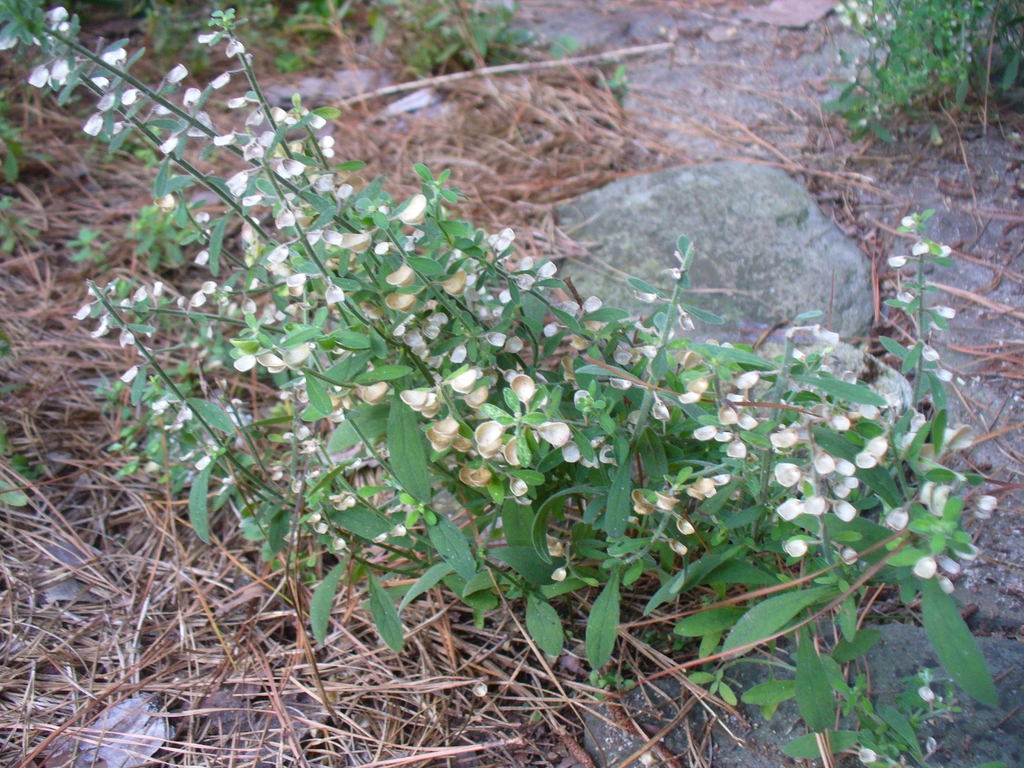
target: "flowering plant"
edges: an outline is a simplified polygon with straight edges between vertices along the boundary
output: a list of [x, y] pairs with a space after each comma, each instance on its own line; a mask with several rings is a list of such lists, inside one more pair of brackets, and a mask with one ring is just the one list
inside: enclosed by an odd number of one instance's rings
[[[951, 680], [980, 701], [995, 699], [991, 677], [951, 597], [959, 561], [977, 556], [961, 520], [991, 513], [993, 497], [964, 498], [982, 479], [949, 469], [943, 461], [970, 441], [962, 429], [948, 428], [924, 318], [941, 327], [946, 310], [925, 306], [923, 277], [895, 304], [918, 319], [922, 342], [900, 354], [919, 384], [927, 378], [936, 406], [931, 418], [831, 369], [836, 335], [800, 317], [779, 357], [768, 361], [745, 346], [691, 341], [685, 332], [718, 319], [686, 303], [693, 243], [679, 237], [671, 296], [636, 278], [629, 281], [652, 310], [639, 317], [576, 294], [550, 261], [517, 256], [513, 230], [488, 234], [452, 214], [460, 193], [420, 164], [421, 191], [404, 201], [391, 197], [383, 179], [363, 180], [358, 162], [335, 162], [329, 124], [338, 111], [271, 108], [263, 96], [230, 11], [216, 14], [199, 43], [224, 47], [235, 66], [201, 88], [182, 86], [189, 73], [179, 64], [154, 88], [135, 78], [123, 42], [94, 52], [77, 41], [78, 23], [60, 7], [45, 14], [0, 4], [0, 45], [38, 44], [46, 57], [28, 79], [65, 102], [80, 87], [97, 99], [83, 130], [118, 146], [134, 131], [164, 155], [154, 183], [156, 202], [194, 230], [192, 263], [206, 278], [186, 293], [139, 277], [95, 285], [77, 317], [139, 353], [121, 383], [138, 410], [147, 468], [189, 495], [190, 520], [198, 537], [210, 542], [219, 525], [239, 524], [270, 561], [301, 540], [316, 543], [331, 569], [315, 590], [310, 610], [314, 635], [329, 643], [333, 596], [342, 577], [364, 584], [381, 639], [397, 653], [403, 649], [402, 609], [440, 583], [473, 609], [478, 622], [504, 598], [524, 598], [526, 628], [541, 652], [557, 657], [566, 638], [557, 599], [568, 592], [594, 595], [584, 640], [596, 685], [614, 652], [625, 589], [646, 597], [645, 615], [687, 597], [690, 608], [675, 629], [680, 637], [700, 637], [699, 658], [680, 667], [704, 666], [788, 634], [799, 633], [795, 686], [775, 702], [794, 695], [809, 729], [823, 735], [834, 728], [835, 694], [849, 701], [857, 692], [826, 672], [864, 653], [872, 642], [857, 618], [868, 589], [897, 584], [908, 602], [920, 592], [925, 624]], [[231, 129], [216, 126], [203, 107], [234, 77], [245, 77], [250, 91], [227, 104], [243, 116]], [[177, 364], [180, 350], [158, 348], [159, 333], [184, 324], [194, 329], [201, 348], [190, 364]], [[869, 754], [886, 754], [885, 721], [874, 717], [854, 740]], [[810, 639], [820, 616], [836, 616], [844, 640], [829, 652]], [[197, 184], [221, 201], [224, 215], [185, 196]], [[198, 163], [218, 156], [233, 168], [223, 177], [202, 171]], [[917, 259], [949, 256], [922, 237]], [[802, 333], [822, 342], [806, 353], [797, 347]], [[233, 222], [242, 223], [237, 248], [226, 237]], [[736, 701], [719, 674], [715, 690]], [[919, 233], [923, 219], [911, 218], [906, 228]], [[406, 586], [383, 588], [396, 575]]]

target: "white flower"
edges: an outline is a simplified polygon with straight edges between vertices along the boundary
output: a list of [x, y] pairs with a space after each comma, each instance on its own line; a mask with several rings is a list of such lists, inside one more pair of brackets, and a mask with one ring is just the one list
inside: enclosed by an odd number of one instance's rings
[[807, 553], [808, 549], [808, 544], [806, 540], [799, 538], [795, 538], [787, 541], [783, 546], [784, 550], [792, 557], [797, 558], [801, 557]]
[[226, 55], [230, 57], [235, 56], [239, 54], [244, 53], [245, 49], [243, 44], [239, 41], [234, 39], [230, 40], [226, 48]]
[[879, 408], [873, 405], [867, 404], [860, 404], [856, 407], [858, 411], [863, 418], [870, 420], [874, 420], [878, 418], [880, 414]]
[[116, 94], [113, 92], [107, 92], [97, 103], [97, 109], [102, 112], [108, 111], [115, 106], [116, 98]]
[[247, 100], [243, 97], [236, 97], [238, 98], [233, 98], [227, 101], [228, 108], [233, 109], [237, 109], [243, 107], [247, 104]]
[[235, 369], [241, 372], [246, 372], [252, 369], [256, 364], [257, 360], [254, 355], [243, 355], [234, 361], [233, 366]]
[[193, 295], [189, 301], [189, 308], [196, 308], [205, 304], [207, 299], [206, 295], [201, 289]]
[[740, 440], [734, 440], [729, 445], [727, 449], [727, 455], [732, 458], [744, 459], [747, 455], [747, 449], [745, 444]]
[[231, 78], [230, 74], [228, 72], [224, 72], [216, 78], [209, 84], [212, 89], [219, 89], [223, 87], [229, 83]]
[[884, 522], [887, 527], [893, 530], [902, 530], [906, 528], [909, 522], [909, 515], [906, 509], [898, 507], [890, 511], [886, 516]]
[[839, 519], [844, 522], [851, 522], [856, 516], [858, 511], [853, 505], [845, 501], [840, 501], [835, 507], [834, 512]]
[[915, 256], [920, 256], [929, 253], [930, 249], [927, 243], [921, 241], [917, 241], [914, 245], [912, 249], [912, 254]]
[[277, 229], [283, 229], [294, 226], [296, 222], [296, 218], [293, 212], [286, 208], [279, 213], [275, 219], [275, 225]]
[[515, 232], [510, 228], [505, 228], [500, 234], [489, 236], [488, 241], [495, 253], [500, 255], [510, 246], [515, 239]]
[[906, 265], [908, 260], [905, 256], [891, 256], [888, 260], [889, 266], [894, 269], [899, 269]]
[[122, 92], [121, 97], [121, 104], [124, 106], [130, 106], [136, 102], [140, 94], [138, 90], [134, 88], [129, 88]]
[[113, 67], [118, 66], [126, 60], [127, 56], [125, 49], [116, 49], [118, 50], [109, 51], [101, 55], [101, 59], [104, 63]]
[[339, 304], [344, 302], [345, 298], [345, 293], [339, 286], [332, 285], [325, 291], [325, 299], [328, 304]]
[[827, 506], [826, 500], [821, 495], [813, 495], [804, 501], [804, 513], [815, 516], [819, 516], [823, 514]]
[[[867, 748], [860, 748], [858, 754], [859, 760], [864, 764], [872, 764], [877, 762], [878, 758], [877, 753], [871, 749]], [[911, 225], [904, 224], [904, 226], [909, 226]], [[904, 218], [904, 222], [908, 221]]]
[[208, 250], [204, 249], [197, 254], [194, 260], [194, 263], [200, 266], [206, 265], [209, 261], [210, 255]]
[[567, 424], [559, 422], [544, 422], [538, 429], [538, 433], [540, 437], [555, 447], [563, 447], [568, 443], [571, 437], [571, 429]]
[[775, 448], [783, 450], [793, 447], [798, 442], [799, 437], [795, 429], [789, 428], [772, 434], [769, 438], [771, 443]]
[[581, 457], [581, 453], [577, 445], [571, 441], [562, 447], [562, 456], [564, 461], [568, 463], [575, 463], [579, 461]]
[[94, 114], [86, 122], [82, 129], [87, 135], [94, 136], [98, 135], [103, 126], [103, 117], [99, 114]]
[[835, 471], [836, 467], [835, 459], [826, 453], [821, 453], [815, 458], [814, 463], [815, 470], [822, 475], [826, 475]]
[[912, 216], [905, 216], [901, 221], [901, 226], [912, 230], [915, 226], [915, 222]]
[[169, 154], [175, 150], [179, 142], [179, 138], [176, 136], [171, 136], [158, 147], [162, 153]]
[[47, 12], [46, 17], [47, 23], [54, 27], [58, 25], [62, 22], [68, 19], [68, 12], [63, 6], [58, 6]]
[[774, 471], [775, 477], [778, 483], [784, 487], [793, 487], [799, 482], [802, 476], [801, 470], [794, 464], [786, 462], [781, 462], [775, 466]]
[[567, 571], [565, 567], [560, 567], [553, 571], [551, 575], [551, 579], [556, 582], [561, 582], [565, 580], [567, 576]]
[[843, 459], [836, 460], [836, 471], [841, 475], [848, 477], [853, 476], [856, 472], [856, 466], [847, 460]]
[[953, 319], [956, 315], [956, 310], [950, 307], [942, 305], [934, 307], [934, 311], [940, 316], [946, 319]]
[[945, 594], [951, 594], [955, 591], [955, 587], [952, 581], [943, 575], [938, 575], [936, 579], [940, 587]]
[[798, 499], [794, 498], [790, 498], [777, 507], [777, 513], [783, 520], [790, 521], [804, 513], [804, 508], [803, 503]]
[[948, 382], [952, 380], [952, 374], [950, 371], [940, 368], [935, 371], [935, 374], [938, 379], [944, 382]]
[[236, 132], [232, 131], [226, 134], [217, 136], [214, 137], [213, 142], [215, 146], [229, 146], [235, 144], [237, 140]]
[[188, 71], [186, 67], [180, 63], [171, 69], [166, 78], [168, 83], [175, 84], [181, 81], [188, 75]]
[[125, 383], [129, 383], [133, 381], [137, 376], [139, 372], [139, 365], [134, 365], [126, 371], [120, 378], [121, 381]]
[[849, 430], [851, 427], [851, 422], [849, 418], [842, 414], [838, 414], [833, 416], [830, 422], [832, 426], [836, 431], [843, 432]]
[[866, 450], [857, 454], [855, 458], [856, 466], [862, 469], [869, 469], [878, 465], [878, 458], [872, 453]]
[[227, 189], [235, 198], [241, 198], [245, 191], [249, 185], [249, 174], [245, 171], [240, 171], [227, 179]]
[[415, 225], [423, 222], [427, 205], [427, 198], [422, 194], [418, 194], [412, 197], [398, 217], [401, 222], [408, 225]]
[[185, 92], [183, 99], [183, 106], [189, 107], [195, 104], [201, 96], [201, 92], [198, 88], [190, 87]]
[[472, 391], [478, 379], [479, 375], [478, 371], [474, 369], [469, 369], [448, 382], [451, 387], [456, 391], [463, 394], [467, 394]]
[[715, 439], [718, 433], [718, 428], [712, 425], [701, 427], [693, 432], [693, 437], [700, 441], [709, 441]]
[[760, 374], [755, 371], [748, 371], [750, 372], [745, 372], [737, 377], [734, 382], [735, 386], [741, 391], [745, 391], [750, 389], [757, 384], [760, 379]]

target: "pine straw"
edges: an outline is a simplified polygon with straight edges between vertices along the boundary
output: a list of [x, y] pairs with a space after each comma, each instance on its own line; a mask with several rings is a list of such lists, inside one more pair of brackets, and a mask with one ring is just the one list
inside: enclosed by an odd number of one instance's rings
[[[124, 428], [119, 403], [109, 403], [97, 390], [136, 361], [111, 338], [92, 339], [71, 316], [85, 298], [84, 279], [144, 273], [122, 233], [136, 208], [151, 201], [150, 174], [122, 156], [112, 162], [75, 132], [81, 122], [33, 96], [22, 106], [27, 149], [47, 156], [24, 164], [22, 183], [7, 190], [23, 228], [14, 253], [0, 261], [0, 324], [12, 351], [0, 360], [0, 417], [10, 445], [0, 460], [0, 478], [26, 490], [29, 506], [0, 508], [0, 763], [38, 766], [65, 740], [97, 721], [103, 711], [135, 694], [151, 698], [172, 734], [155, 759], [167, 765], [588, 765], [579, 745], [582, 709], [594, 702], [579, 661], [587, 604], [573, 603], [574, 642], [553, 669], [522, 634], [520, 608], [494, 610], [479, 630], [461, 603], [437, 589], [405, 610], [406, 651], [400, 658], [382, 646], [358, 588], [338, 595], [327, 644], [312, 649], [304, 627], [311, 586], [258, 559], [258, 551], [222, 512], [211, 528], [226, 533], [210, 547], [198, 541], [185, 521], [187, 504], [146, 475], [118, 476], [129, 459], [105, 451]], [[468, 196], [465, 211], [490, 227], [516, 225], [526, 248], [556, 255], [573, 246], [556, 238], [551, 204], [626, 174], [682, 161], [656, 138], [637, 131], [611, 97], [574, 72], [461, 84], [446, 97], [451, 110], [436, 120], [347, 115], [339, 122], [339, 157], [374, 157], [367, 174], [385, 172], [396, 178], [400, 193], [416, 189], [411, 163], [453, 167], [453, 180]], [[112, 242], [109, 268], [80, 267], [70, 261], [63, 245], [87, 225]], [[653, 664], [630, 645], [621, 658], [623, 676], [638, 678]], [[41, 473], [29, 481], [14, 472], [13, 456], [23, 456]], [[184, 270], [160, 277], [178, 285], [203, 279], [199, 272]], [[473, 686], [487, 682], [487, 696], [475, 697]], [[307, 542], [296, 555], [318, 554]], [[192, 351], [177, 352], [194, 364]]]

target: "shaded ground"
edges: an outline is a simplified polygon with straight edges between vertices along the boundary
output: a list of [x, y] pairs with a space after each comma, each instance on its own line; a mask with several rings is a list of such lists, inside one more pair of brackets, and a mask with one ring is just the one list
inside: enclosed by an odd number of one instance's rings
[[[27, 162], [20, 185], [4, 187], [24, 223], [15, 252], [0, 263], [0, 319], [14, 356], [0, 359], [0, 412], [12, 450], [39, 468], [27, 508], [0, 512], [0, 653], [0, 762], [15, 765], [42, 756], [116, 700], [139, 694], [155, 697], [171, 728], [158, 763], [181, 765], [290, 764], [587, 765], [581, 749], [581, 711], [592, 700], [581, 665], [571, 652], [552, 668], [539, 662], [520, 638], [512, 611], [496, 611], [482, 630], [438, 592], [407, 623], [411, 652], [399, 659], [381, 646], [355, 592], [341, 597], [327, 648], [310, 651], [294, 607], [309, 600], [309, 588], [260, 562], [239, 535], [208, 549], [184, 530], [184, 501], [170, 499], [149, 480], [118, 477], [128, 459], [96, 451], [116, 439], [124, 422], [94, 391], [133, 362], [114, 342], [88, 339], [71, 319], [96, 268], [71, 264], [62, 245], [84, 226], [121, 231], [140, 203], [149, 202], [148, 174], [129, 161], [111, 162], [74, 132], [82, 122], [45, 102], [27, 101], [22, 117], [47, 160]], [[959, 412], [984, 440], [966, 459], [1003, 488], [1004, 502], [992, 520], [973, 531], [984, 554], [957, 582], [979, 631], [1015, 636], [1024, 624], [1024, 520], [1015, 486], [1021, 483], [1024, 362], [1024, 217], [1021, 116], [1000, 111], [985, 130], [976, 120], [936, 122], [945, 143], [929, 145], [930, 125], [922, 124], [893, 146], [850, 143], [840, 122], [819, 108], [834, 90], [836, 46], [857, 46], [831, 19], [799, 32], [742, 20], [745, 2], [596, 3], [525, 1], [523, 22], [551, 39], [572, 34], [586, 52], [671, 41], [672, 51], [628, 60], [629, 92], [623, 113], [595, 68], [587, 66], [437, 86], [443, 101], [423, 114], [381, 117], [384, 100], [356, 106], [335, 126], [339, 149], [410, 186], [412, 162], [449, 167], [482, 224], [515, 226], [526, 250], [582, 259], [581, 248], [560, 235], [551, 205], [624, 174], [686, 162], [738, 157], [777, 165], [804, 180], [828, 216], [859, 242], [875, 267], [876, 332], [901, 337], [880, 303], [894, 288], [885, 258], [900, 250], [894, 228], [904, 212], [936, 208], [930, 234], [958, 251], [958, 268], [932, 277], [952, 289], [947, 302], [961, 311], [945, 341]], [[623, 675], [672, 664], [623, 632]], [[123, 274], [139, 270], [129, 244], [118, 238], [111, 260]], [[903, 611], [897, 596], [885, 594], [872, 607], [876, 619]], [[21, 486], [8, 457], [0, 459], [1, 476]], [[335, 711], [327, 716], [318, 702], [321, 684]], [[200, 280], [200, 274], [176, 273], [174, 281]], [[472, 693], [478, 682], [488, 682], [487, 696]], [[581, 638], [586, 605], [576, 613]], [[702, 765], [699, 749], [686, 765]]]

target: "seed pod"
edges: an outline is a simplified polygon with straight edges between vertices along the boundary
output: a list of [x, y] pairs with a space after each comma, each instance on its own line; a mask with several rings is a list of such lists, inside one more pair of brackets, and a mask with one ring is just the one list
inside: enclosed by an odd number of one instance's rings
[[474, 369], [470, 369], [447, 382], [455, 391], [466, 395], [472, 391], [479, 377], [478, 371]]
[[529, 404], [536, 392], [536, 385], [532, 378], [528, 376], [520, 374], [515, 376], [510, 383], [511, 388], [519, 400], [525, 404]]
[[401, 312], [409, 312], [416, 304], [416, 294], [403, 294], [393, 293], [386, 296], [385, 303], [390, 309]]
[[459, 472], [459, 477], [462, 482], [470, 487], [483, 488], [489, 484], [492, 478], [492, 474], [486, 466], [478, 468], [465, 467]]
[[480, 386], [475, 389], [465, 397], [465, 402], [472, 407], [477, 408], [481, 406], [488, 400], [489, 392], [486, 386]]
[[415, 225], [423, 222], [427, 205], [427, 198], [422, 194], [416, 194], [397, 217], [401, 222], [408, 225]]

